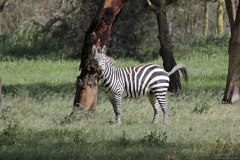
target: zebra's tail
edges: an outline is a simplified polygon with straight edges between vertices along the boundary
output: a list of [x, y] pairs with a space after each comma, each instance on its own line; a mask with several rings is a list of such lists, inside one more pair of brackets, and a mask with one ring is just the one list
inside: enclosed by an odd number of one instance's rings
[[174, 68], [169, 72], [168, 73], [169, 76], [176, 72], [176, 71], [180, 70], [186, 83], [188, 83], [188, 72], [186, 67], [182, 64], [176, 64], [178, 65], [174, 66]]

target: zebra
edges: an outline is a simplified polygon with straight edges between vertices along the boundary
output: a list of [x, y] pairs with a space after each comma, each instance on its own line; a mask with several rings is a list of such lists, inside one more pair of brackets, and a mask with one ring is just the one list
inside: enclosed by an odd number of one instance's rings
[[113, 108], [115, 115], [115, 121], [120, 124], [121, 122], [120, 116], [121, 112], [121, 102], [124, 97], [136, 98], [144, 96], [147, 96], [154, 110], [154, 113], [152, 123], [158, 123], [160, 109], [162, 109], [163, 115], [163, 124], [169, 124], [168, 109], [168, 105], [165, 96], [169, 86], [169, 76], [178, 70], [182, 72], [185, 81], [188, 82], [188, 76], [186, 67], [182, 64], [177, 65], [169, 72], [167, 72], [158, 65], [156, 64], [145, 64], [133, 67], [120, 68], [116, 68], [114, 60], [110, 57], [105, 54], [107, 50], [105, 45], [99, 52], [95, 44], [92, 49], [92, 53], [94, 54], [94, 59], [96, 64], [96, 68], [99, 78], [102, 82], [103, 89], [108, 96]]

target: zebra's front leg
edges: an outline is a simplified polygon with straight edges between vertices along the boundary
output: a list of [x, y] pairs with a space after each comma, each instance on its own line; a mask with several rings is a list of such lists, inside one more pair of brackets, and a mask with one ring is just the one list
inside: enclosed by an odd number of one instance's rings
[[115, 119], [118, 124], [121, 124], [121, 120], [120, 116], [121, 112], [121, 99], [122, 99], [120, 95], [116, 95], [112, 100], [111, 98], [111, 101], [115, 115]]

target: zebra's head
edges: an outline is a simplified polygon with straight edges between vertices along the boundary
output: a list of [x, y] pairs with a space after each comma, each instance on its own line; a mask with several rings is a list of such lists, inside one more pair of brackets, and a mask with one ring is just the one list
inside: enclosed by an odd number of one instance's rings
[[101, 76], [104, 71], [106, 67], [106, 62], [107, 56], [105, 54], [107, 50], [107, 48], [108, 47], [104, 46], [103, 47], [99, 52], [96, 46], [94, 44], [92, 48], [92, 52], [94, 55], [94, 61], [95, 59], [97, 63], [96, 67], [97, 65], [96, 69], [98, 73]]

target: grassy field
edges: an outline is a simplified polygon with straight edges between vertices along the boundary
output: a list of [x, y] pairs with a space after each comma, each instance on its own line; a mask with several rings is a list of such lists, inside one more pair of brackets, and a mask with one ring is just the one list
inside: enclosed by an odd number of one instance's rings
[[[76, 76], [79, 75], [78, 67], [80, 61], [48, 60], [31, 60], [21, 59], [13, 61], [0, 61], [0, 76], [3, 82], [3, 108], [0, 119], [0, 159], [122, 159], [160, 159], [240, 159], [240, 105], [235, 104], [229, 105], [221, 103], [226, 82], [228, 57], [226, 47], [221, 48], [211, 46], [194, 48], [192, 53], [180, 54], [176, 55], [177, 62], [183, 63], [189, 68], [190, 82], [187, 88], [183, 83], [183, 91], [178, 95], [169, 93], [167, 98], [170, 106], [170, 125], [164, 126], [161, 118], [158, 124], [151, 124], [153, 111], [146, 97], [136, 100], [124, 99], [122, 109], [122, 125], [111, 125], [109, 122], [114, 115], [111, 105], [107, 98], [100, 88], [97, 111], [94, 113], [81, 112], [77, 111], [71, 116], [69, 116], [72, 111], [72, 105], [74, 97]], [[116, 64], [121, 67], [139, 64], [134, 60], [118, 59]], [[162, 64], [161, 59], [152, 62]]]

